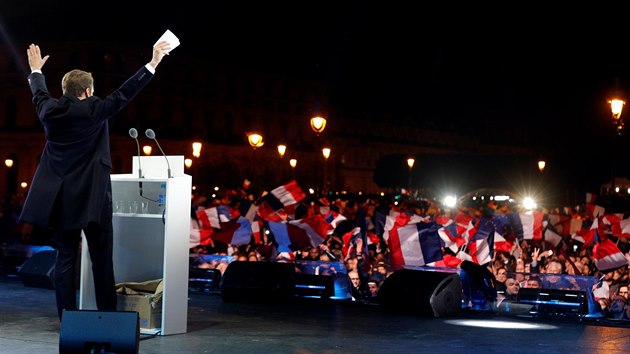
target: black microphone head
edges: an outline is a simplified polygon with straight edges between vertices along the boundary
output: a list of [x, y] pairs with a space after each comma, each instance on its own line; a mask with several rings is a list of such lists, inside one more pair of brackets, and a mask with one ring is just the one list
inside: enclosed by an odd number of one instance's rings
[[146, 137], [150, 139], [155, 139], [155, 134], [153, 130], [151, 129], [147, 129], [145, 132]]
[[134, 138], [134, 139], [138, 137], [138, 132], [135, 128], [131, 128], [129, 131], [129, 133], [130, 137]]

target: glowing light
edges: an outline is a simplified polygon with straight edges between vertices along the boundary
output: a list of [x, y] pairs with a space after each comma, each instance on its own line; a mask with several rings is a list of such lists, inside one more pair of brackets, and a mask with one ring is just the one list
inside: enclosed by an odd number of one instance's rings
[[297, 159], [290, 159], [289, 163], [292, 168], [295, 168], [297, 165]]
[[522, 204], [525, 209], [530, 210], [534, 209], [537, 207], [537, 203], [535, 201], [532, 197], [525, 197], [523, 200], [523, 204]]
[[185, 165], [188, 169], [189, 168], [192, 166], [192, 159], [187, 158], [187, 159], [184, 160]]
[[537, 164], [538, 164], [538, 168], [540, 172], [543, 172], [545, 168], [546, 164], [547, 163], [543, 160], [539, 160]]
[[151, 155], [152, 149], [152, 147], [148, 145], [144, 145], [142, 149], [145, 155]]
[[323, 147], [325, 148], [322, 148], [322, 153], [325, 159], [328, 159], [329, 158], [331, 153], [331, 149], [327, 147]]
[[443, 202], [446, 207], [451, 208], [455, 207], [457, 204], [457, 199], [455, 196], [451, 195], [445, 197]]
[[5, 166], [9, 168], [10, 168], [14, 165], [14, 161], [11, 159], [5, 159]]
[[192, 154], [193, 154], [194, 157], [199, 158], [200, 156], [202, 145], [202, 143], [198, 142], [193, 142], [192, 146], [193, 150]]
[[281, 144], [277, 146], [277, 150], [281, 158], [285, 155], [287, 147], [286, 145]]
[[20, 184], [21, 188], [25, 189], [26, 188], [28, 187], [28, 183], [26, 182], [21, 182]]
[[251, 133], [247, 133], [247, 135], [248, 141], [251, 147], [255, 149], [263, 146], [264, 144], [263, 138], [260, 134], [253, 132], [249, 132]]
[[612, 116], [614, 120], [620, 119], [623, 108], [624, 104], [625, 106], [625, 101], [617, 98], [608, 101], [611, 106]]
[[530, 323], [514, 321], [485, 320], [484, 320], [448, 320], [444, 323], [461, 326], [477, 327], [488, 328], [511, 329], [536, 330], [543, 330], [558, 329], [558, 327], [552, 325], [536, 323]]
[[407, 161], [408, 166], [411, 170], [412, 169], [415, 163], [415, 159], [413, 158], [408, 158]]
[[313, 131], [317, 134], [319, 134], [324, 131], [327, 122], [325, 118], [318, 116], [314, 117], [310, 119], [310, 124]]

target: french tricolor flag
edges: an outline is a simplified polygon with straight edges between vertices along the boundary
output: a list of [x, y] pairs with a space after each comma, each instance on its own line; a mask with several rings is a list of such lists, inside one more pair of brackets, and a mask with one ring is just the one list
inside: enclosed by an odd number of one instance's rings
[[311, 239], [313, 246], [319, 246], [325, 239], [328, 235], [329, 231], [332, 232], [333, 228], [331, 224], [327, 223], [323, 215], [319, 214], [315, 214], [315, 215], [301, 219], [297, 220], [289, 221], [289, 223], [298, 227], [304, 230]]
[[383, 237], [387, 243], [391, 253], [391, 264], [395, 269], [399, 269], [406, 265], [413, 266], [422, 266], [430, 263], [439, 261], [443, 259], [443, 254], [441, 248], [441, 241], [438, 230], [441, 226], [434, 222], [423, 222], [409, 223], [401, 225], [402, 220], [398, 217], [398, 223], [395, 219], [388, 217]]
[[221, 205], [216, 207], [212, 207], [197, 211], [197, 215], [198, 219], [201, 223], [204, 229], [210, 229], [214, 228], [219, 229], [221, 228], [221, 223], [227, 222], [231, 220], [231, 214], [227, 205]]
[[294, 179], [286, 184], [276, 188], [262, 197], [274, 210], [278, 210], [295, 204], [306, 198], [306, 195], [301, 189]]
[[221, 223], [221, 229], [210, 235], [213, 240], [232, 245], [246, 245], [250, 243], [253, 235], [251, 224], [246, 218], [241, 216], [225, 223]]
[[268, 223], [269, 228], [273, 235], [278, 245], [277, 250], [280, 252], [289, 252], [303, 249], [307, 247], [317, 246], [311, 243], [311, 239], [307, 234], [305, 230], [295, 225], [270, 221]]
[[543, 221], [544, 213], [540, 211], [534, 211], [532, 212], [519, 213], [520, 220], [523, 228], [523, 238], [527, 240], [541, 240], [543, 231]]

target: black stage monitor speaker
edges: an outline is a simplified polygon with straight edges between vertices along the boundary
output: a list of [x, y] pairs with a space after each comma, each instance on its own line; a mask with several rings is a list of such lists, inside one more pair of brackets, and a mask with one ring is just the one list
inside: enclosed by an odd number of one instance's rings
[[134, 311], [107, 311], [85, 310], [64, 310], [62, 317], [59, 344], [59, 354], [74, 353], [110, 353], [125, 354], [130, 353], [135, 354], [139, 353], [139, 340], [140, 330], [138, 313]]
[[384, 309], [426, 316], [441, 317], [457, 314], [461, 311], [462, 293], [462, 283], [459, 274], [434, 271], [425, 271], [406, 269], [396, 271], [384, 280], [378, 291], [377, 298], [379, 303]]
[[233, 261], [229, 264], [224, 273], [221, 284], [221, 292], [223, 301], [276, 301], [285, 300], [293, 295], [296, 282], [296, 278], [295, 267], [293, 263]]
[[56, 255], [56, 250], [45, 250], [34, 254], [27, 259], [22, 265], [18, 271], [18, 275], [24, 286], [52, 289], [54, 288], [54, 284], [53, 280], [54, 276], [54, 267]]

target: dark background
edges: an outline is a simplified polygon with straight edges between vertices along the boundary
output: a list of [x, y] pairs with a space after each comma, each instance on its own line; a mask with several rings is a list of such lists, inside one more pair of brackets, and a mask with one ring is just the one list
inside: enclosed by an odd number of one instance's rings
[[[610, 180], [613, 160], [619, 176], [628, 176], [627, 137], [613, 138], [609, 100], [614, 91], [625, 92], [630, 75], [623, 15], [611, 9], [555, 9], [531, 6], [517, 11], [498, 8], [467, 7], [451, 4], [444, 8], [418, 2], [332, 1], [256, 2], [252, 1], [177, 1], [165, 4], [132, 1], [84, 2], [59, 0], [2, 2], [0, 9], [3, 42], [15, 49], [16, 59], [24, 62], [27, 43], [67, 42], [87, 40], [136, 45], [143, 50], [151, 46], [167, 27], [183, 42], [173, 55], [203, 58], [203, 67], [181, 67], [181, 75], [192, 75], [193, 71], [212, 70], [215, 64], [227, 62], [249, 68], [286, 73], [323, 82], [334, 105], [371, 113], [372, 117], [389, 117], [393, 124], [407, 124], [474, 134], [499, 127], [521, 132], [528, 144], [549, 163], [547, 169], [555, 173], [555, 178], [576, 186], [573, 191], [588, 189], [598, 193], [598, 186]], [[504, 164], [487, 173], [495, 175], [522, 163], [508, 158], [491, 156], [479, 162], [479, 166]], [[547, 182], [521, 173], [512, 180], [526, 179], [530, 185]], [[459, 161], [440, 161], [441, 165], [455, 164]], [[485, 176], [471, 176], [471, 182]]]

